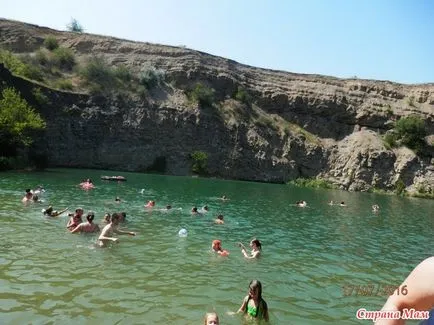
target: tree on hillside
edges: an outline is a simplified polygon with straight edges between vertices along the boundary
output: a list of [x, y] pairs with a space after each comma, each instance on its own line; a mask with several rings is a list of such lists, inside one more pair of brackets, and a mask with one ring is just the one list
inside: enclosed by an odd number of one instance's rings
[[72, 32], [76, 32], [81, 33], [84, 31], [83, 26], [74, 18], [72, 18], [70, 23], [67, 25], [67, 29]]
[[34, 111], [15, 89], [11, 88], [5, 88], [2, 92], [0, 103], [0, 156], [14, 156], [18, 146], [29, 146], [32, 142], [31, 133], [32, 131], [44, 129], [46, 125], [45, 122], [38, 113]]

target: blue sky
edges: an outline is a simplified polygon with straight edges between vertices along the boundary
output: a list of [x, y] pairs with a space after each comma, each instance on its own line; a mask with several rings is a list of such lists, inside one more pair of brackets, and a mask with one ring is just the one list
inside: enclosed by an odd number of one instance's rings
[[172, 45], [184, 45], [190, 48], [229, 58], [245, 64], [261, 67], [300, 73], [315, 73], [346, 78], [354, 76], [361, 78], [385, 80], [407, 83], [434, 82], [434, 1], [430, 0], [236, 0], [153, 0], [122, 0], [68, 0], [49, 0], [0, 0], [0, 17], [17, 20], [63, 30], [73, 16], [84, 26], [86, 32], [114, 36], [133, 40]]

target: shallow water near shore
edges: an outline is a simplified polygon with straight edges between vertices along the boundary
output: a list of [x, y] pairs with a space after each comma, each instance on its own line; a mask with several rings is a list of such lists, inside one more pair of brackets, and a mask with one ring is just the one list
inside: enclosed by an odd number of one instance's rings
[[[263, 297], [268, 302], [271, 324], [361, 324], [372, 321], [356, 320], [356, 309], [379, 310], [388, 297], [380, 291], [376, 296], [346, 296], [349, 285], [373, 285], [375, 289], [389, 285], [398, 286], [415, 266], [426, 257], [433, 255], [434, 201], [363, 193], [350, 193], [334, 190], [315, 190], [282, 185], [208, 179], [73, 169], [51, 169], [44, 172], [30, 173], [0, 173], [0, 238], [0, 324], [202, 324], [205, 311], [217, 311], [222, 324], [242, 324], [242, 317], [226, 315], [238, 309], [252, 279], [259, 279], [263, 285]], [[96, 235], [74, 235], [66, 231], [67, 214], [54, 218], [45, 218], [40, 211], [51, 203], [55, 209], [82, 207], [96, 212], [95, 221], [100, 222], [105, 212], [127, 212], [127, 222], [124, 227], [137, 232], [137, 236], [119, 236], [120, 243], [104, 249], [94, 247]], [[246, 245], [255, 236], [263, 242], [263, 254], [259, 260], [245, 260], [236, 244], [240, 240]], [[43, 184], [46, 190], [42, 197], [44, 204], [22, 204], [24, 188], [33, 187]], [[209, 252], [212, 239], [221, 239], [223, 248], [230, 252], [229, 257], [219, 257]], [[96, 186], [93, 190], [85, 191], [76, 186], [85, 178], [92, 178]], [[208, 205], [211, 212], [198, 216], [190, 215], [190, 207]], [[119, 175], [126, 176], [127, 182], [100, 181], [100, 175]], [[149, 200], [156, 200], [157, 209], [148, 212], [143, 206]], [[225, 216], [225, 225], [215, 225], [213, 221], [219, 212]], [[299, 208], [292, 204], [299, 200], [307, 200], [308, 208]], [[346, 202], [346, 207], [327, 205], [330, 200]], [[377, 216], [370, 211], [373, 203], [382, 207]], [[156, 211], [170, 203], [175, 211], [168, 212]], [[180, 238], [177, 232], [183, 228], [188, 229], [188, 237]], [[231, 198], [226, 203], [218, 199], [224, 194]], [[113, 201], [117, 195], [123, 200], [119, 205]]]

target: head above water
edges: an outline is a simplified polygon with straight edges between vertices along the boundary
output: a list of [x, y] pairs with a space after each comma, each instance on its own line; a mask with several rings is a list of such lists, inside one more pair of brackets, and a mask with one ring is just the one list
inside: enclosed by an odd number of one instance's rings
[[257, 239], [255, 238], [250, 241], [250, 245], [251, 247], [255, 246], [260, 250], [262, 249], [262, 245], [260, 241]]
[[260, 300], [262, 297], [262, 285], [260, 281], [258, 280], [252, 280], [249, 285], [249, 296], [252, 298]]
[[117, 213], [113, 213], [111, 217], [111, 222], [116, 224], [119, 223], [120, 215]]
[[212, 249], [215, 250], [222, 250], [221, 244], [221, 240], [213, 240], [212, 245]]
[[224, 216], [221, 214], [220, 213], [217, 217], [217, 219], [222, 220], [224, 219]]
[[198, 212], [198, 211], [197, 207], [193, 207], [191, 211], [192, 212], [194, 213]]
[[95, 216], [94, 212], [90, 211], [87, 213], [87, 214], [86, 218], [89, 223], [93, 223], [92, 222]]
[[166, 208], [168, 210], [172, 208], [172, 206], [171, 205], [167, 205]]
[[219, 325], [219, 319], [218, 315], [214, 312], [210, 313], [206, 313], [204, 319], [204, 325]]

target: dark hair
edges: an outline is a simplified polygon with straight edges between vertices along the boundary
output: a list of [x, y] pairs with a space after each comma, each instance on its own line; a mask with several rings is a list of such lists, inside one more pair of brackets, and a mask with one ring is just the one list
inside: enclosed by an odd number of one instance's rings
[[167, 209], [171, 209], [172, 208], [171, 205], [167, 205], [166, 208]]
[[117, 198], [116, 196], [115, 201], [121, 201], [121, 200], [118, 196]]
[[26, 189], [25, 191], [26, 193], [30, 193], [31, 191], [31, 189]]
[[255, 238], [251, 240], [251, 243], [255, 244], [258, 248], [259, 246], [259, 249], [262, 249], [261, 242], [257, 239]]
[[111, 216], [111, 221], [118, 220], [120, 219], [120, 215], [117, 213], [113, 213]]
[[37, 195], [33, 195], [33, 198], [32, 196], [33, 201], [38, 201], [39, 197]]
[[218, 218], [216, 219], [223, 220], [223, 218], [224, 218], [222, 214], [220, 214], [216, 217]]
[[252, 280], [249, 285], [249, 289], [255, 290], [256, 288], [258, 291], [258, 296], [259, 302], [262, 298], [262, 285], [260, 281], [258, 280]]
[[194, 212], [198, 212], [198, 211], [197, 207], [193, 207], [191, 211]]
[[89, 223], [93, 223], [92, 222], [94, 218], [95, 217], [94, 212], [88, 212], [88, 215], [87, 213], [86, 219], [87, 219]]

